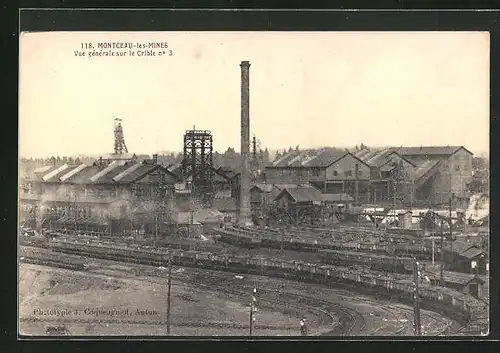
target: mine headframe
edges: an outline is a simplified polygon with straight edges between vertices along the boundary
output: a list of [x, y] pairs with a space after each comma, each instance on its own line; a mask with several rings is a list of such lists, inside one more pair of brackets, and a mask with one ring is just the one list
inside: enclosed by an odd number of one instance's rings
[[186, 131], [184, 138], [182, 170], [184, 178], [192, 177], [192, 189], [194, 194], [206, 196], [207, 195], [211, 195], [213, 191], [213, 138], [211, 132], [207, 130], [195, 130], [196, 129]]

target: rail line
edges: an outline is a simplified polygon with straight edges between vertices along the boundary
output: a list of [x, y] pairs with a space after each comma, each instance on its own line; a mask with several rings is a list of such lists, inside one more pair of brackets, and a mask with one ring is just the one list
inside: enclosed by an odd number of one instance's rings
[[[93, 258], [98, 258], [102, 259], [102, 258], [104, 254], [103, 252], [102, 255], [94, 254], [93, 251], [97, 251], [101, 252], [105, 250], [106, 246], [105, 246], [101, 248], [100, 244], [99, 242], [98, 247], [95, 242], [91, 242], [94, 243], [87, 248], [83, 247], [80, 243], [80, 250], [73, 252], [76, 253], [80, 252]], [[121, 261], [118, 259], [121, 259], [121, 254], [120, 256], [117, 252], [116, 257], [113, 253], [109, 253], [103, 258], [111, 258], [116, 261], [116, 260]], [[197, 266], [201, 266], [198, 262], [199, 260], [196, 260], [196, 262], [192, 264], [188, 265], [188, 267]], [[200, 257], [200, 262], [201, 260], [203, 264], [207, 261], [213, 261], [209, 258], [205, 259]], [[158, 262], [158, 266], [162, 261], [163, 260], [152, 260], [150, 264], [154, 264]], [[68, 248], [69, 253], [71, 249], [76, 246], [78, 242], [75, 242], [73, 247], [73, 245]], [[305, 264], [305, 266], [311, 268], [312, 265], [313, 267], [312, 269], [316, 268], [315, 265], [307, 264]], [[299, 261], [297, 264], [299, 267], [299, 272], [300, 270], [300, 266], [304, 267], [304, 264], [300, 265]], [[138, 260], [135, 262], [145, 261], [144, 260], [134, 259], [132, 259], [132, 258], [129, 260]], [[221, 288], [220, 285], [218, 288], [220, 292], [221, 291], [227, 286]], [[56, 256], [61, 256], [63, 253], [58, 252]], [[186, 256], [195, 256], [193, 255], [188, 255], [187, 252], [183, 255]], [[131, 262], [127, 260], [123, 261], [123, 259], [122, 258], [121, 262], [129, 262], [127, 263]], [[292, 267], [296, 269], [297, 269], [295, 262]], [[200, 255], [207, 256], [206, 253], [200, 253]], [[160, 253], [158, 253], [158, 259], [161, 259]], [[348, 317], [350, 315], [346, 314], [345, 313], [344, 317]], [[141, 252], [137, 252], [140, 250], [136, 250], [134, 251], [139, 253], [137, 254], [143, 253]], [[116, 248], [116, 250], [123, 251], [125, 250], [120, 250], [120, 248]], [[246, 270], [245, 271], [242, 267], [241, 271], [242, 270], [244, 274]], [[266, 288], [269, 288], [268, 284], [266, 282]], [[216, 271], [221, 271], [217, 267]], [[234, 268], [233, 270], [229, 270], [230, 272], [234, 272]], [[149, 256], [157, 256], [152, 254]], [[198, 259], [198, 255], [196, 255], [196, 259]], [[147, 249], [144, 253], [145, 254], [147, 253]], [[189, 259], [185, 257], [185, 260]], [[219, 260], [215, 260], [219, 262], [221, 261]], [[139, 264], [135, 263], [135, 266]], [[318, 269], [314, 270], [318, 272]], [[261, 274], [265, 274], [262, 272], [261, 270]], [[204, 271], [204, 275], [206, 276], [206, 274]], [[330, 276], [330, 273], [328, 273], [328, 276]], [[406, 284], [402, 284], [403, 287]], [[111, 251], [115, 251], [113, 250], [110, 248]], [[257, 263], [259, 263], [258, 260], [257, 258]], [[294, 276], [297, 277], [296, 273]], [[350, 321], [346, 319], [345, 321]], [[300, 282], [295, 282], [298, 283], [302, 283]], [[182, 265], [180, 266], [184, 266], [186, 265]], [[238, 259], [235, 260], [239, 261]], [[231, 263], [231, 261], [228, 262]], [[100, 247], [101, 249], [99, 250]], [[181, 257], [182, 259], [182, 254]], [[227, 262], [226, 265], [227, 267]], [[358, 281], [359, 283], [359, 278]]]
[[[303, 309], [315, 315], [320, 312], [321, 324], [326, 325], [328, 320], [331, 324], [334, 320], [332, 313], [334, 313], [340, 318], [340, 323], [329, 331], [320, 335], [330, 336], [335, 335], [355, 335], [363, 332], [366, 326], [366, 321], [363, 314], [332, 302], [288, 292], [292, 290], [305, 290], [310, 289], [300, 282], [287, 283], [287, 293], [283, 293], [283, 288], [278, 286], [269, 286], [270, 282], [266, 282], [266, 288], [259, 288], [259, 292], [264, 296], [260, 300], [274, 307], [278, 305]], [[233, 280], [229, 280], [226, 275], [208, 270], [193, 270], [190, 276], [173, 272], [171, 278], [183, 283], [200, 285], [217, 291], [242, 297], [247, 296], [254, 284], [249, 283], [239, 284]], [[119, 276], [112, 276], [108, 273], [104, 274], [109, 277], [126, 278], [137, 278], [137, 276], [149, 276], [164, 277], [165, 273], [151, 266], [126, 263], [135, 273], [126, 272]], [[398, 313], [376, 303], [378, 308], [387, 312], [394, 317], [401, 315], [407, 316], [400, 308]], [[116, 261], [99, 259], [99, 261], [94, 260], [94, 265], [103, 264], [123, 264]], [[350, 296], [341, 296], [339, 296], [351, 301], [362, 301]], [[164, 279], [160, 281], [148, 278], [149, 282], [165, 284]], [[391, 334], [401, 334], [405, 327]], [[241, 328], [245, 326], [234, 324], [232, 328]], [[264, 326], [256, 325], [256, 329], [266, 329]], [[140, 321], [134, 321], [130, 324], [140, 324]], [[100, 271], [89, 271], [100, 275]], [[42, 252], [51, 252], [47, 249]], [[289, 327], [281, 327], [281, 329], [286, 329]], [[274, 327], [274, 329], [280, 329], [280, 327]], [[269, 325], [268, 329], [272, 329]]]

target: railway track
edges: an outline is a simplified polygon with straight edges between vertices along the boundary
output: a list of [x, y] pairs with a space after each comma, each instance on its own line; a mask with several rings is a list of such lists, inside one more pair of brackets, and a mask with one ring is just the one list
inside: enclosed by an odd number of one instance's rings
[[[279, 297], [273, 301], [265, 299], [274, 306], [287, 301], [290, 302], [294, 301], [299, 303], [302, 308], [306, 308], [317, 312], [317, 307], [327, 307], [331, 312], [335, 312], [342, 322], [327, 335], [335, 334], [335, 332], [341, 332], [345, 335], [351, 333], [356, 334], [364, 330], [366, 325], [363, 315], [358, 315], [351, 310], [346, 310], [345, 307], [335, 307], [332, 302], [324, 301], [320, 301], [316, 298], [310, 298], [297, 296], [295, 299], [288, 297], [286, 301], [280, 300]], [[251, 288], [239, 286], [235, 283], [227, 284], [220, 280], [225, 276], [219, 277], [207, 278], [207, 270], [203, 270], [204, 280], [191, 281], [187, 278], [182, 278], [182, 276], [174, 275], [173, 278], [177, 280], [199, 285], [200, 282], [212, 281], [212, 283], [206, 283], [207, 286], [219, 292], [223, 292], [230, 294], [242, 296], [250, 293]], [[271, 288], [270, 283], [266, 283], [266, 289], [261, 292], [264, 293], [267, 289], [267, 295], [274, 295], [283, 291], [278, 288]], [[310, 289], [300, 282], [295, 282], [297, 283], [294, 287], [300, 286], [301, 290], [307, 291]], [[390, 309], [386, 309], [387, 315], [400, 316], [403, 314], [391, 313]], [[322, 323], [327, 322], [328, 318], [322, 313]], [[147, 265], [134, 264], [134, 268], [137, 269]], [[411, 320], [407, 319], [406, 331], [408, 331], [408, 325], [411, 325]], [[395, 334], [402, 333], [405, 329], [404, 327]], [[62, 256], [62, 253], [57, 253], [57, 256]], [[149, 267], [149, 272], [151, 275], [151, 267]], [[51, 251], [43, 249], [45, 251]]]
[[[310, 296], [293, 293], [289, 291], [306, 291], [311, 289], [299, 282], [287, 281], [285, 294], [282, 286], [273, 284], [275, 282], [266, 281], [266, 288], [259, 287], [259, 292], [262, 296], [260, 301], [271, 307], [291, 307], [305, 311], [321, 318], [320, 325], [333, 324], [335, 316], [339, 318], [340, 322], [328, 331], [319, 334], [325, 336], [346, 335], [353, 335], [362, 334], [366, 329], [366, 321], [364, 315], [340, 304]], [[241, 297], [248, 298], [249, 294], [254, 286], [258, 285], [258, 280], [250, 283], [240, 283], [228, 278], [227, 274], [208, 270], [199, 270], [195, 269], [188, 274], [173, 272], [172, 279], [187, 284], [201, 285], [207, 289]], [[140, 276], [148, 277], [149, 282], [165, 285], [166, 273], [148, 265], [126, 263], [131, 270], [114, 276], [118, 278], [136, 278]], [[87, 271], [99, 274], [102, 270], [103, 266], [122, 263], [110, 260], [92, 259], [90, 264], [102, 269]], [[405, 314], [401, 309], [390, 308], [386, 306], [382, 306], [378, 303], [372, 303], [396, 318], [402, 316], [407, 318], [409, 314]], [[357, 299], [347, 295], [339, 296], [347, 301], [362, 301], [366, 304], [366, 298]], [[394, 335], [401, 334], [407, 327], [390, 334]], [[255, 326], [260, 329], [273, 329], [269, 326]], [[224, 327], [241, 328], [246, 325], [236, 325]], [[38, 254], [46, 252], [51, 252], [48, 250], [38, 251]], [[411, 326], [411, 320], [407, 319], [407, 324]], [[141, 321], [134, 321], [133, 323], [141, 324]], [[104, 275], [110, 277], [109, 272]], [[156, 278], [151, 278], [153, 274]], [[280, 327], [273, 328], [280, 329]]]

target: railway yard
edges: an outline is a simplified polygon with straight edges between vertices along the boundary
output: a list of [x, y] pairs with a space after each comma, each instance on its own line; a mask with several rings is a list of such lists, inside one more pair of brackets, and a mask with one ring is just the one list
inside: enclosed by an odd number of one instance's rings
[[[45, 335], [48, 327], [63, 327], [72, 335], [166, 335], [168, 264], [172, 262], [170, 312], [171, 336], [248, 336], [250, 300], [253, 287], [258, 290], [258, 305], [254, 315], [253, 336], [300, 336], [300, 318], [306, 318], [309, 336], [407, 336], [414, 334], [413, 286], [410, 262], [413, 256], [423, 258], [428, 251], [426, 244], [415, 244], [395, 253], [380, 241], [360, 249], [363, 237], [354, 245], [347, 239], [327, 240], [324, 231], [307, 229], [282, 231], [253, 229], [237, 226], [220, 230], [212, 240], [171, 243], [167, 246], [136, 244], [131, 240], [114, 241], [105, 237], [65, 234], [55, 234], [50, 238], [20, 237], [20, 319], [23, 335]], [[437, 286], [421, 281], [419, 290], [421, 331], [424, 336], [485, 334], [488, 330], [488, 306], [486, 298], [475, 298], [452, 288]], [[365, 236], [373, 236], [368, 230]]]

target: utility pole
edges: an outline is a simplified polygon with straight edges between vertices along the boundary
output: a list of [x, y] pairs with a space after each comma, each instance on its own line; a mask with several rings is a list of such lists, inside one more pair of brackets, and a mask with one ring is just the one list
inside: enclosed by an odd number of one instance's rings
[[255, 319], [253, 315], [254, 315], [254, 307], [256, 300], [256, 294], [257, 292], [255, 287], [253, 290], [251, 302], [250, 307], [250, 312], [249, 335], [252, 336], [253, 330], [253, 326]]
[[167, 291], [167, 335], [170, 335], [170, 327], [171, 321], [170, 321], [171, 301], [171, 278], [172, 266], [171, 255], [169, 255], [168, 264], [168, 270]]
[[444, 275], [443, 277], [444, 269], [444, 226], [443, 219], [441, 219], [441, 255], [440, 274], [440, 284], [443, 288], [444, 286]]
[[449, 199], [449, 235], [450, 247], [451, 261], [451, 265], [453, 269], [454, 263], [453, 243], [453, 236], [452, 238], [453, 233], [452, 214], [452, 199], [454, 198], [454, 194], [452, 192]]
[[74, 215], [75, 213], [74, 222], [74, 230], [76, 234], [77, 228], [77, 218], [78, 214], [77, 207], [77, 196], [76, 191], [75, 189], [74, 200]]
[[435, 241], [433, 236], [432, 241], [432, 264], [434, 267], [435, 261]]
[[420, 314], [419, 291], [418, 287], [419, 279], [419, 273], [418, 269], [419, 263], [414, 259], [413, 269], [414, 285], [414, 331], [416, 336], [421, 336], [421, 329]]

